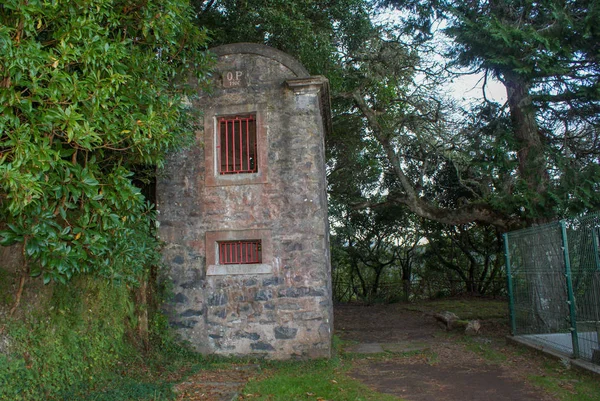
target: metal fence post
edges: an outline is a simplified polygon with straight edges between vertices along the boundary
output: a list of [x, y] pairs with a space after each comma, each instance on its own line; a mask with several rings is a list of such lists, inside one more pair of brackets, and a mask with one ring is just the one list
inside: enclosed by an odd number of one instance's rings
[[593, 249], [595, 262], [596, 266], [596, 270], [600, 271], [600, 259], [598, 237], [598, 228], [594, 227], [592, 227], [592, 233]]
[[568, 243], [567, 237], [566, 224], [564, 220], [560, 220], [560, 224], [562, 237], [565, 268], [565, 272], [567, 287], [569, 311], [570, 311], [570, 326], [572, 341], [573, 355], [574, 359], [579, 357], [579, 343], [576, 319], [576, 308], [573, 289]]
[[503, 234], [505, 253], [505, 260], [507, 281], [507, 285], [509, 301], [509, 312], [511, 328], [511, 333], [514, 337], [516, 334], [516, 320], [514, 306], [514, 301], [513, 286], [509, 252], [508, 233]]

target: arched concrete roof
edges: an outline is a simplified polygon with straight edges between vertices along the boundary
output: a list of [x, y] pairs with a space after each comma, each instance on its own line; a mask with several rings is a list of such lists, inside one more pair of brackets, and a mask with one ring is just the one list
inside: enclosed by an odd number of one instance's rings
[[228, 44], [209, 49], [212, 52], [220, 56], [235, 54], [254, 54], [275, 60], [289, 69], [299, 78], [309, 77], [310, 75], [303, 65], [293, 57], [279, 50], [265, 45], [252, 43], [235, 43], [233, 44]]

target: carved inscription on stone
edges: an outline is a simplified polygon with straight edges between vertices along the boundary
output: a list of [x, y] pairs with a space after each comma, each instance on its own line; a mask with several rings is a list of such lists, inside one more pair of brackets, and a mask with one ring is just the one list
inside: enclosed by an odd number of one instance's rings
[[247, 86], [247, 82], [246, 75], [245, 71], [234, 70], [232, 71], [226, 71], [222, 73], [222, 77], [223, 87], [226, 88], [244, 87]]

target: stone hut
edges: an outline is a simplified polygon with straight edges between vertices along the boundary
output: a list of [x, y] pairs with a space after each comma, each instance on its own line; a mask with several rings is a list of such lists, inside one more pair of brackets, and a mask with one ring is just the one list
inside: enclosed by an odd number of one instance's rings
[[259, 356], [273, 359], [329, 357], [331, 351], [332, 307], [325, 171], [324, 136], [330, 126], [328, 81], [321, 76], [310, 76], [304, 67], [289, 55], [263, 45], [241, 43], [212, 48], [217, 57], [214, 91], [209, 94], [201, 92], [192, 105], [204, 112], [194, 147], [169, 157], [165, 171], [157, 180], [160, 238], [166, 243], [163, 254], [175, 297], [168, 306], [171, 324], [182, 338], [201, 353], [243, 356]]

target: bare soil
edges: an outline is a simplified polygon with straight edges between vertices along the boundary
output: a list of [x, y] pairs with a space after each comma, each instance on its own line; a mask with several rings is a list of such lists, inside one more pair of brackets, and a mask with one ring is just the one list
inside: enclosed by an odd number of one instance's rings
[[239, 392], [245, 385], [249, 378], [257, 375], [257, 365], [241, 365], [231, 364], [228, 368], [211, 370], [203, 370], [188, 377], [187, 380], [174, 387], [177, 394], [176, 401], [229, 401], [237, 399]]
[[[439, 325], [428, 310], [420, 311], [410, 310], [410, 306], [398, 304], [366, 306], [358, 305], [338, 305], [335, 311], [335, 326], [337, 335], [349, 343], [348, 350], [352, 351], [352, 343], [367, 344], [380, 343], [388, 353], [357, 357], [350, 375], [378, 392], [391, 394], [410, 401], [461, 401], [470, 400], [503, 401], [515, 400], [532, 401], [552, 401], [557, 399], [527, 383], [527, 377], [532, 374], [543, 375], [542, 360], [528, 352], [524, 354], [506, 344], [504, 337], [508, 332], [507, 326], [497, 320], [483, 321], [480, 334], [469, 338], [460, 330], [449, 332]], [[416, 351], [395, 353], [389, 351], [394, 343], [400, 345], [397, 349], [411, 350], [410, 344], [415, 344]], [[491, 362], [481, 356], [487, 350], [501, 359]]]

